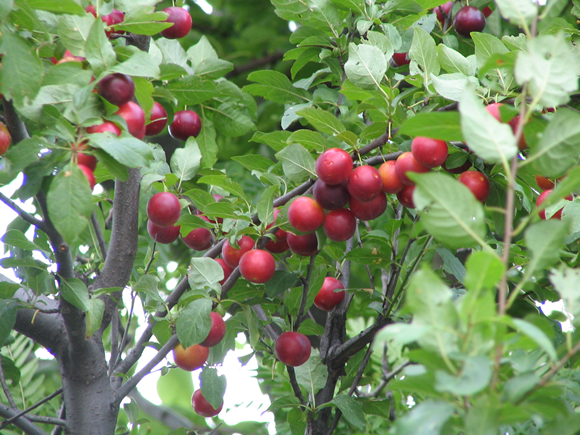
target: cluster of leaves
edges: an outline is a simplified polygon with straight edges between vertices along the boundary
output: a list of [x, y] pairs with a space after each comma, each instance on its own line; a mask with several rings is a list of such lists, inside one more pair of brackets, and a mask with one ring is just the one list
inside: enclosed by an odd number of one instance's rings
[[[565, 204], [559, 199], [580, 188], [580, 170], [576, 169], [580, 118], [576, 96], [580, 68], [573, 6], [562, 0], [550, 0], [544, 7], [528, 1], [474, 1], [473, 6], [494, 8], [484, 32], [461, 39], [431, 11], [443, 1], [285, 0], [210, 3], [221, 10], [222, 20], [200, 17], [192, 36], [178, 42], [155, 36], [168, 25], [156, 0], [119, 0], [95, 3], [104, 15], [115, 7], [127, 13], [119, 29], [129, 33], [109, 40], [102, 21], [85, 12], [83, 2], [71, 0], [11, 0], [0, 4], [0, 91], [5, 96], [4, 115], [16, 143], [2, 159], [0, 185], [25, 176], [13, 199], [34, 201], [38, 213], [26, 214], [3, 195], [1, 199], [20, 213], [1, 240], [11, 249], [1, 266], [13, 269], [22, 283], [0, 282], [2, 365], [5, 377], [15, 382], [34, 372], [10, 353], [12, 328], [43, 342], [18, 314], [36, 309], [49, 318], [61, 310], [83, 312], [85, 340], [97, 340], [112, 353], [108, 369], [120, 379], [132, 368], [124, 364], [148, 342], [163, 358], [177, 338], [185, 346], [202, 342], [209, 330], [209, 312], [216, 308], [229, 312], [225, 339], [212, 350], [201, 377], [203, 395], [217, 408], [227, 387], [216, 369], [242, 332], [260, 361], [259, 375], [271, 399], [278, 434], [377, 433], [576, 433], [580, 428], [576, 414], [579, 338], [574, 329], [563, 334], [560, 322], [545, 316], [536, 306], [562, 299], [568, 320], [579, 314], [577, 262], [580, 233], [577, 201], [566, 202], [562, 220], [538, 221], [534, 175], [565, 177], [542, 205], [549, 217]], [[262, 247], [272, 236], [273, 210], [309, 190], [315, 178], [315, 157], [332, 146], [347, 150], [361, 163], [376, 165], [407, 151], [415, 135], [450, 141], [450, 169], [469, 161], [491, 179], [492, 194], [484, 207], [452, 176], [440, 171], [415, 176], [414, 210], [402, 208], [393, 196], [383, 217], [359, 226], [354, 242], [331, 243], [318, 231], [320, 253], [310, 259], [282, 253], [275, 277], [264, 285], [251, 285], [235, 274], [222, 285], [223, 271], [214, 260], [224, 241], [251, 235]], [[201, 134], [183, 144], [144, 142], [124, 132], [120, 137], [86, 135], [84, 129], [105, 119], [127, 127], [111, 105], [92, 92], [100, 79], [115, 71], [133, 76], [138, 102], [148, 115], [155, 100], [163, 104], [170, 116], [186, 107], [196, 110], [202, 121]], [[179, 222], [183, 236], [199, 226], [213, 229], [217, 242], [204, 254], [193, 254], [180, 243], [159, 247], [147, 236], [144, 209], [148, 199], [162, 189], [178, 193], [185, 209]], [[308, 362], [295, 370], [276, 365], [271, 344], [280, 331], [295, 330], [311, 336], [315, 347]], [[133, 300], [139, 296], [149, 317], [147, 335], [126, 343], [127, 335], [109, 323], [123, 287]], [[188, 406], [192, 379], [179, 371], [165, 369], [158, 386], [164, 402], [203, 426]], [[312, 304], [326, 274], [340, 276], [350, 293], [343, 304], [325, 317]], [[244, 50], [269, 50], [268, 62], [277, 62], [276, 42], [285, 50], [283, 62], [240, 78], [224, 47], [239, 51], [239, 58], [252, 59]], [[136, 245], [126, 281], [100, 281], [108, 251], [120, 243]], [[74, 161], [74, 147], [85, 139], [100, 162], [95, 176], [105, 189], [94, 195]], [[130, 215], [139, 234], [110, 232], [111, 203], [123, 200], [122, 184], [139, 184], [139, 196], [112, 218], [115, 223]], [[133, 402], [119, 418], [119, 429], [145, 434], [150, 428]], [[523, 128], [514, 131], [488, 114], [483, 103], [505, 102], [505, 122], [519, 113]], [[53, 65], [50, 57], [60, 58], [65, 49], [87, 60]], [[255, 30], [262, 38], [245, 46], [233, 39]], [[410, 66], [394, 67], [392, 55], [408, 51]], [[134, 332], [133, 305], [120, 318]], [[285, 206], [275, 225], [290, 231]], [[245, 29], [233, 25], [232, 15], [253, 23]], [[172, 397], [176, 385], [184, 386], [188, 397]], [[57, 415], [58, 406], [43, 405], [43, 413]], [[195, 209], [217, 222], [209, 224], [195, 215]], [[523, 135], [530, 148], [521, 152], [517, 145]], [[41, 305], [57, 299], [55, 313]], [[291, 34], [285, 28], [287, 20], [297, 27]], [[23, 234], [35, 226], [31, 241]], [[263, 431], [259, 425], [244, 430]]]

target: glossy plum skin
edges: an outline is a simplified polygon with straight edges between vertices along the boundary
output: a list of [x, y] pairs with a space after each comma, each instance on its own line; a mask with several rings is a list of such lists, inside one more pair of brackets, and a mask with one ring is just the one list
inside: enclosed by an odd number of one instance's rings
[[445, 141], [420, 136], [413, 139], [411, 147], [411, 152], [416, 161], [420, 164], [428, 168], [434, 168], [442, 165], [448, 157], [448, 147]]
[[287, 233], [287, 241], [291, 251], [299, 255], [304, 256], [311, 256], [318, 252], [318, 239], [316, 233], [312, 233], [300, 236], [301, 235], [295, 235], [291, 233]]
[[[282, 253], [288, 250], [289, 248], [287, 241], [287, 232], [281, 229], [277, 229], [277, 230], [274, 234], [276, 238], [275, 242], [273, 239], [269, 240], [265, 247], [266, 250], [272, 253]], [[279, 209], [275, 209], [273, 213], [274, 222], [268, 225], [267, 229], [271, 228], [275, 225], [277, 218], [279, 214]]]
[[385, 212], [387, 205], [387, 199], [384, 192], [380, 192], [376, 197], [369, 201], [360, 201], [355, 198], [351, 198], [349, 206], [351, 211], [356, 218], [363, 221], [368, 221], [376, 219]]
[[199, 415], [203, 417], [208, 418], [214, 417], [220, 413], [223, 407], [223, 403], [218, 409], [213, 408], [212, 406], [205, 398], [202, 394], [200, 388], [193, 393], [192, 398], [192, 406], [195, 412]]
[[241, 257], [247, 252], [254, 248], [255, 243], [253, 239], [248, 236], [244, 235], [241, 239], [237, 241], [240, 249], [234, 248], [227, 239], [222, 246], [222, 257], [228, 266], [232, 268], [236, 268], [239, 264]]
[[177, 366], [187, 371], [193, 371], [203, 366], [209, 355], [209, 348], [196, 344], [184, 349], [182, 345], [178, 344], [173, 350], [174, 361]]
[[486, 175], [478, 171], [472, 170], [474, 171], [467, 171], [463, 173], [458, 177], [458, 181], [465, 185], [474, 195], [478, 201], [484, 203], [488, 197], [490, 193], [490, 184], [488, 179]]
[[116, 136], [120, 136], [121, 134], [121, 130], [118, 126], [111, 122], [106, 121], [101, 124], [91, 126], [86, 128], [86, 132], [91, 134], [96, 133], [100, 133], [111, 132], [115, 134]]
[[150, 118], [150, 122], [146, 125], [145, 134], [147, 136], [155, 136], [161, 133], [167, 124], [167, 113], [164, 107], [158, 102], [154, 102], [154, 104]]
[[1, 121], [0, 123], [0, 155], [4, 155], [8, 150], [10, 146], [11, 142], [11, 136], [9, 132], [7, 127]]
[[485, 14], [477, 8], [473, 6], [463, 6], [455, 15], [453, 25], [456, 33], [463, 37], [470, 38], [470, 32], [481, 32], [485, 26]]
[[185, 37], [190, 32], [192, 25], [192, 18], [188, 11], [180, 7], [168, 7], [162, 11], [168, 14], [166, 22], [170, 22], [174, 25], [160, 32], [162, 36], [168, 39], [177, 39]]
[[172, 226], [160, 227], [155, 224], [150, 220], [148, 220], [147, 225], [147, 229], [150, 236], [154, 240], [158, 243], [165, 244], [170, 244], [179, 238], [180, 232], [180, 226]]
[[207, 249], [211, 246], [212, 235], [210, 230], [206, 228], [196, 228], [189, 233], [186, 237], [182, 237], [183, 242], [191, 249], [198, 251], [203, 251]]
[[323, 224], [323, 228], [325, 233], [328, 238], [334, 241], [339, 242], [345, 241], [349, 239], [354, 235], [356, 228], [356, 219], [350, 209], [342, 208], [344, 209], [335, 210], [328, 212], [325, 217]]
[[321, 181], [329, 185], [337, 185], [347, 181], [353, 169], [353, 161], [350, 155], [345, 151], [339, 148], [332, 148], [323, 152], [318, 158], [316, 162], [315, 168], [317, 175]]
[[380, 165], [378, 170], [382, 180], [383, 186], [382, 188], [383, 192], [390, 194], [394, 194], [400, 191], [404, 186], [396, 174], [395, 166], [397, 162], [393, 161], [387, 161]]
[[186, 141], [190, 136], [197, 137], [201, 130], [201, 120], [198, 114], [194, 111], [188, 110], [183, 111], [179, 111], [175, 113], [173, 121], [169, 127], [169, 132], [172, 137], [178, 140]]
[[225, 335], [226, 328], [225, 323], [222, 317], [219, 313], [212, 311], [210, 314], [211, 322], [211, 326], [209, 334], [206, 338], [200, 345], [207, 347], [212, 347], [220, 343]]
[[303, 334], [290, 331], [281, 334], [276, 341], [275, 346], [275, 352], [276, 356], [283, 364], [294, 367], [298, 367], [306, 362], [310, 356], [311, 352], [311, 344], [307, 337]]
[[408, 56], [408, 53], [404, 52], [406, 53], [394, 53], [392, 57], [392, 60], [396, 67], [400, 67], [401, 66], [410, 64], [410, 60]]
[[326, 277], [320, 290], [314, 300], [315, 305], [322, 310], [327, 311], [331, 311], [334, 307], [342, 302], [346, 294], [345, 290], [336, 292], [333, 290], [344, 289], [344, 287], [340, 281], [332, 277]]
[[[502, 103], [493, 103], [486, 106], [485, 109], [498, 121], [504, 123], [501, 119], [500, 108], [505, 105]], [[512, 128], [512, 132], [516, 135], [520, 122], [520, 118], [518, 114], [506, 123]], [[517, 144], [519, 149], [522, 150], [528, 148], [523, 132]]]
[[319, 205], [326, 210], [336, 210], [345, 207], [351, 197], [348, 191], [346, 182], [336, 185], [328, 185], [319, 179], [315, 183], [312, 191], [314, 198]]
[[147, 205], [147, 217], [156, 225], [162, 227], [172, 226], [174, 224], [179, 220], [181, 213], [181, 205], [177, 196], [169, 192], [158, 192], [150, 199]]
[[401, 191], [396, 194], [399, 203], [405, 207], [410, 208], [415, 208], [415, 205], [413, 201], [413, 193], [415, 189], [416, 186], [405, 186]]
[[214, 260], [222, 267], [224, 275], [224, 279], [220, 281], [220, 285], [223, 285], [227, 280], [232, 273], [234, 269], [227, 265], [226, 263], [223, 259], [219, 258]]
[[112, 104], [119, 106], [128, 102], [134, 97], [135, 86], [133, 80], [130, 76], [120, 73], [114, 73], [104, 77], [98, 84], [97, 90], [99, 95]]
[[145, 116], [144, 112], [140, 106], [136, 103], [130, 101], [121, 105], [116, 113], [116, 114], [120, 116], [126, 121], [129, 133], [138, 139], [142, 139], [145, 135]]
[[401, 181], [405, 185], [414, 185], [414, 182], [408, 178], [407, 173], [410, 172], [422, 173], [429, 172], [430, 168], [425, 167], [418, 162], [416, 160], [411, 152], [405, 152], [399, 156], [396, 161], [395, 166], [396, 175]]
[[[536, 204], [537, 207], [541, 207], [540, 206], [553, 191], [549, 189], [542, 192], [537, 199]], [[564, 207], [561, 208], [549, 218], [552, 219], [561, 220], [562, 214]], [[545, 210], [543, 210], [538, 213], [540, 218], [543, 220], [547, 220]], [[572, 201], [574, 196], [570, 195], [564, 198], [565, 200]]]
[[382, 190], [383, 185], [381, 177], [377, 169], [372, 166], [366, 165], [355, 168], [352, 172], [347, 183], [347, 188], [351, 196], [361, 201], [369, 201], [376, 197]]
[[546, 177], [541, 176], [536, 174], [535, 179], [537, 184], [540, 189], [545, 190], [553, 189], [555, 187], [555, 183]]
[[449, 1], [441, 5], [434, 8], [435, 14], [436, 12], [437, 20], [442, 24], [443, 24], [445, 19], [443, 12], [447, 15], [450, 13], [453, 5], [453, 1]]
[[324, 210], [313, 198], [303, 196], [295, 199], [288, 208], [288, 220], [293, 227], [300, 232], [309, 233], [316, 231], [323, 223], [325, 215]]
[[86, 166], [81, 164], [78, 164], [78, 166], [87, 178], [88, 179], [91, 190], [92, 191], [93, 190], [96, 183], [96, 181], [92, 170]]
[[261, 284], [270, 280], [274, 275], [276, 268], [276, 264], [274, 258], [270, 252], [259, 249], [254, 249], [245, 253], [241, 258], [239, 264], [239, 269], [242, 276], [247, 280], [253, 283]]

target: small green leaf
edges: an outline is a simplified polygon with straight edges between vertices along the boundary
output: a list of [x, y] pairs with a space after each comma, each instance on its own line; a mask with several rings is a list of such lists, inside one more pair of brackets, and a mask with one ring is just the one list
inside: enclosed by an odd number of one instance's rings
[[392, 434], [395, 435], [441, 435], [441, 429], [446, 422], [455, 412], [454, 406], [448, 403], [428, 399], [414, 407], [406, 414], [396, 420]]
[[483, 208], [481, 204], [465, 186], [450, 176], [439, 173], [432, 172], [423, 174], [411, 174], [411, 178], [415, 181], [417, 186], [413, 195], [413, 200], [420, 215], [422, 223], [427, 231], [436, 238], [452, 248], [458, 248], [484, 244], [485, 231], [486, 231]]
[[130, 58], [123, 62], [114, 66], [110, 71], [126, 74], [135, 77], [143, 77], [158, 78], [160, 74], [159, 66], [155, 63], [153, 59], [149, 54], [142, 51], [136, 51]]
[[17, 311], [17, 304], [15, 300], [0, 299], [0, 347], [4, 344], [9, 336], [15, 324]]
[[198, 181], [198, 183], [219, 187], [241, 198], [245, 198], [246, 196], [242, 188], [239, 184], [234, 182], [226, 176], [216, 175], [209, 175], [201, 177]]
[[227, 382], [226, 375], [218, 375], [217, 369], [212, 367], [204, 367], [200, 375], [201, 389], [202, 394], [214, 409], [218, 409], [223, 403], [223, 397], [225, 393]]
[[146, 6], [144, 7], [131, 7], [126, 14], [122, 23], [115, 25], [115, 30], [123, 30], [135, 34], [152, 36], [159, 33], [166, 28], [171, 27], [171, 23], [165, 22], [167, 15], [163, 12], [153, 12], [154, 8], [150, 6]]
[[492, 363], [486, 356], [478, 355], [477, 356], [469, 357], [465, 360], [459, 375], [455, 376], [443, 371], [438, 370], [435, 374], [436, 382], [435, 388], [440, 392], [448, 392], [460, 396], [471, 396], [481, 391], [486, 388], [491, 380], [492, 374]]
[[80, 279], [72, 278], [67, 279], [60, 277], [61, 284], [60, 288], [61, 296], [69, 303], [82, 311], [87, 312], [91, 309], [91, 302], [88, 290], [85, 284]]
[[274, 221], [273, 212], [273, 202], [279, 190], [278, 186], [270, 186], [263, 192], [261, 197], [257, 205], [258, 217], [262, 223], [268, 225]]
[[233, 63], [220, 59], [207, 38], [202, 36], [198, 43], [192, 46], [187, 50], [187, 54], [190, 60], [196, 76], [205, 76], [211, 78], [218, 78], [222, 76], [233, 69]]
[[574, 318], [574, 324], [577, 324], [580, 319], [577, 318], [580, 313], [580, 293], [578, 290], [580, 287], [580, 270], [570, 268], [562, 265], [559, 269], [552, 269], [550, 276], [550, 280], [563, 301], [567, 313], [571, 314]]
[[422, 26], [415, 26], [414, 29], [413, 38], [409, 52], [409, 58], [413, 61], [417, 63], [420, 68], [416, 71], [412, 70], [410, 74], [418, 74], [422, 76], [425, 84], [429, 84], [430, 80], [431, 74], [438, 76], [440, 71], [440, 66], [438, 58], [437, 48], [433, 38]]
[[461, 115], [461, 129], [466, 142], [470, 149], [474, 152], [481, 158], [486, 161], [506, 164], [518, 151], [514, 135], [510, 126], [499, 122], [490, 114], [485, 109], [474, 93], [473, 89], [468, 89], [460, 101], [459, 108]]
[[51, 182], [47, 196], [48, 210], [50, 218], [57, 230], [69, 244], [75, 241], [79, 235], [83, 232], [87, 225], [93, 209], [93, 201], [88, 180], [84, 174], [77, 165], [70, 165], [59, 172]]
[[297, 110], [296, 114], [303, 117], [319, 131], [322, 133], [331, 134], [338, 134], [346, 130], [345, 126], [334, 116], [330, 113], [321, 109], [317, 109], [312, 107], [308, 107]]
[[199, 169], [202, 156], [195, 137], [189, 137], [186, 142], [184, 147], [176, 149], [173, 155], [172, 155], [170, 163], [172, 171], [181, 181], [187, 181], [192, 179], [197, 173]]
[[448, 141], [463, 141], [463, 136], [461, 132], [459, 112], [427, 112], [425, 113], [419, 113], [415, 116], [409, 117], [404, 121], [397, 134], [404, 134], [414, 137], [421, 136]]
[[101, 73], [112, 68], [116, 61], [116, 55], [110, 42], [105, 33], [105, 23], [99, 19], [94, 21], [89, 34], [85, 47], [85, 55], [95, 74], [97, 76]]
[[207, 287], [219, 290], [219, 283], [224, 277], [223, 270], [219, 264], [212, 258], [203, 258], [195, 257], [191, 259], [191, 269], [188, 278], [191, 289], [203, 289]]
[[341, 394], [334, 397], [331, 403], [337, 406], [337, 407], [342, 413], [344, 417], [350, 424], [356, 428], [362, 429], [366, 427], [366, 423], [362, 404], [354, 398], [345, 394]]
[[100, 327], [102, 322], [103, 316], [105, 310], [105, 306], [104, 302], [100, 299], [96, 298], [92, 298], [90, 301], [90, 307], [86, 314], [87, 314], [86, 321], [86, 337], [87, 341]]
[[[570, 98], [570, 94], [578, 89], [578, 77], [580, 70], [576, 62], [570, 62], [574, 55], [570, 44], [562, 32], [557, 35], [543, 35], [529, 40], [527, 45], [528, 51], [518, 53], [515, 69], [515, 76], [519, 85], [527, 83], [532, 97], [545, 107], [555, 107], [567, 103]], [[530, 2], [530, 7], [537, 8], [534, 4]]]
[[[211, 299], [197, 299], [190, 303], [179, 315], [176, 322], [176, 333], [180, 343], [185, 348], [200, 343], [207, 338], [211, 328], [211, 319], [210, 314], [212, 307], [212, 303]], [[218, 267], [222, 268], [216, 263]]]
[[477, 292], [482, 288], [493, 288], [499, 281], [502, 277], [505, 271], [505, 265], [497, 255], [483, 251], [478, 251], [470, 254], [466, 262], [466, 267], [465, 286], [470, 291]]
[[211, 99], [218, 95], [215, 83], [211, 81], [203, 79], [199, 77], [189, 76], [182, 79], [173, 81], [167, 86], [167, 90], [169, 91], [181, 102], [188, 105], [195, 105]]
[[115, 160], [124, 165], [132, 168], [136, 168], [146, 166], [149, 161], [153, 159], [153, 153], [151, 148], [145, 143], [138, 139], [128, 135], [123, 135], [119, 137], [107, 134], [98, 133], [90, 135], [89, 141], [91, 146], [102, 149], [112, 156]]
[[291, 181], [298, 182], [302, 182], [311, 177], [316, 177], [315, 168], [315, 161], [311, 154], [303, 147], [298, 144], [293, 144], [288, 146], [276, 154], [276, 158], [282, 162], [284, 173]]
[[25, 235], [21, 231], [13, 229], [6, 232], [2, 238], [2, 242], [8, 245], [16, 247], [20, 249], [32, 251], [37, 250], [42, 250], [39, 246], [27, 239]]
[[354, 84], [363, 88], [378, 88], [387, 70], [387, 59], [381, 50], [375, 46], [363, 44], [357, 45], [352, 42], [349, 46], [349, 57], [344, 66], [347, 77]]
[[538, 11], [538, 5], [535, 4], [526, 0], [498, 0], [496, 3], [501, 16], [513, 24], [520, 26], [528, 25], [537, 17]]
[[291, 288], [295, 285], [298, 278], [296, 274], [281, 270], [277, 270], [274, 275], [272, 279], [268, 281], [265, 285], [266, 293], [269, 298], [272, 298], [287, 290]]
[[533, 225], [526, 230], [525, 237], [528, 248], [531, 252], [531, 259], [525, 268], [525, 273], [529, 275], [533, 274], [536, 270], [540, 269], [544, 270], [557, 262], [560, 257], [560, 249], [568, 232], [566, 223], [559, 220], [548, 220], [539, 222]]
[[57, 14], [66, 14], [85, 15], [85, 10], [79, 5], [72, 0], [27, 0], [28, 5], [33, 9], [43, 10], [49, 12]]
[[271, 70], [255, 71], [248, 75], [248, 80], [257, 83], [248, 85], [244, 87], [244, 91], [256, 96], [259, 96], [264, 98], [281, 104], [302, 103], [310, 101], [310, 96], [308, 92], [302, 89], [295, 88], [290, 81], [287, 76], [279, 72]]
[[556, 351], [552, 342], [541, 329], [533, 324], [522, 319], [506, 317], [505, 322], [530, 338], [546, 352], [552, 361], [556, 361], [558, 359]]

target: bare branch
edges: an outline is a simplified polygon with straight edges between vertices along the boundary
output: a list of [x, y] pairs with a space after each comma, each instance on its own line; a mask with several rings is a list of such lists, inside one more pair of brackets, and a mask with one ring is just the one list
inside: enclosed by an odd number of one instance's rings
[[4, 113], [6, 121], [6, 124], [9, 130], [12, 139], [13, 145], [17, 145], [20, 141], [30, 138], [29, 134], [25, 125], [20, 119], [13, 105], [12, 101], [9, 101], [3, 98]]
[[117, 389], [116, 393], [118, 402], [120, 402], [125, 396], [129, 394], [144, 377], [150, 373], [152, 369], [164, 359], [169, 352], [175, 348], [179, 341], [176, 335], [173, 335], [167, 342], [147, 364], [138, 372], [125, 383]]
[[307, 403], [303, 395], [299, 385], [297, 381], [295, 372], [294, 367], [290, 366], [286, 366], [289, 377], [290, 383], [292, 387], [294, 393], [297, 398], [298, 398], [302, 405], [306, 405]]
[[63, 388], [60, 388], [54, 392], [28, 408], [12, 416], [6, 420], [0, 425], [0, 429], [1, 429], [19, 419], [31, 411], [61, 394], [63, 392]]
[[96, 237], [103, 260], [106, 260], [107, 254], [107, 247], [98, 219], [94, 210], [91, 216], [91, 223], [95, 232]]
[[41, 230], [45, 232], [44, 222], [35, 218], [35, 217], [25, 211], [17, 204], [5, 195], [0, 192], [0, 200], [13, 210], [25, 221], [35, 226]]
[[309, 288], [313, 270], [316, 256], [317, 254], [310, 256], [309, 265], [306, 278], [303, 281], [303, 288], [299, 310], [294, 326], [294, 331], [297, 331], [300, 325], [305, 318], [304, 310], [305, 310]]
[[[19, 417], [13, 421], [12, 425], [13, 424], [20, 429], [27, 435], [48, 435], [34, 424], [24, 417]], [[0, 416], [8, 418], [12, 418], [18, 414], [14, 411], [4, 404], [0, 404]]]

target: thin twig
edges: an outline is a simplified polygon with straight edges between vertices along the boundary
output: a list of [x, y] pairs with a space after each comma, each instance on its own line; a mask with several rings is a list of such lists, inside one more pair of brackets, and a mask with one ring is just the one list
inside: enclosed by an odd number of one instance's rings
[[107, 245], [104, 239], [103, 233], [102, 233], [100, 225], [95, 212], [94, 209], [91, 216], [91, 223], [95, 232], [95, 233], [103, 261], [106, 260], [107, 252]]
[[289, 375], [290, 384], [291, 384], [293, 391], [295, 395], [299, 400], [302, 405], [306, 405], [307, 403], [303, 395], [299, 385], [297, 381], [295, 372], [294, 367], [290, 366], [285, 366], [287, 367], [287, 371]]
[[4, 421], [0, 425], [0, 429], [5, 427], [38, 407], [64, 392], [62, 387], [57, 390], [48, 396], [26, 409]]
[[309, 261], [309, 265], [306, 278], [302, 280], [303, 288], [299, 310], [294, 326], [293, 330], [297, 331], [300, 325], [305, 317], [304, 311], [306, 307], [310, 283], [314, 266], [315, 260], [317, 254], [311, 256]]
[[0, 200], [19, 215], [23, 220], [35, 226], [44, 232], [46, 232], [45, 226], [44, 222], [36, 218], [24, 210], [17, 204], [12, 200], [2, 193], [0, 191]]

